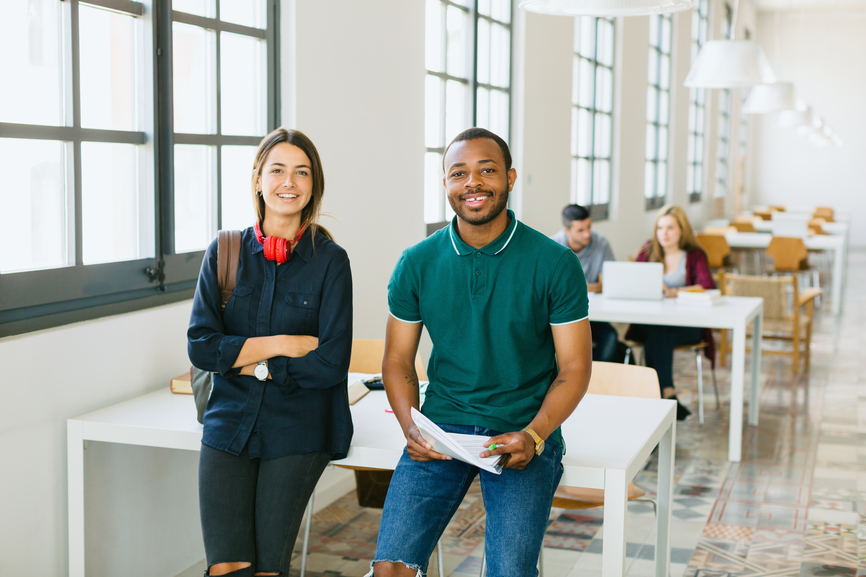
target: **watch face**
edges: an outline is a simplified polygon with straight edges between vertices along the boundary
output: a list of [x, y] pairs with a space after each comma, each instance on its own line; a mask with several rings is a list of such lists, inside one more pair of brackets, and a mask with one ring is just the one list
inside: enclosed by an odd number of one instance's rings
[[536, 455], [540, 455], [543, 453], [545, 446], [545, 441], [543, 440], [537, 445], [536, 450]]
[[268, 374], [268, 369], [266, 364], [259, 364], [255, 367], [254, 372], [256, 378], [263, 381], [267, 379]]

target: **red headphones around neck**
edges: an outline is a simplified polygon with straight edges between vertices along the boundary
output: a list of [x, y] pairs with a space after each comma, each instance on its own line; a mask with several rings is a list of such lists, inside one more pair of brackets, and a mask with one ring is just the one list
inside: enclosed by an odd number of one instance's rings
[[257, 242], [264, 247], [264, 255], [267, 260], [275, 261], [279, 264], [288, 262], [292, 251], [299, 241], [304, 233], [307, 225], [305, 224], [300, 227], [294, 239], [290, 241], [283, 238], [272, 236], [265, 237], [258, 222], [255, 222], [254, 226]]

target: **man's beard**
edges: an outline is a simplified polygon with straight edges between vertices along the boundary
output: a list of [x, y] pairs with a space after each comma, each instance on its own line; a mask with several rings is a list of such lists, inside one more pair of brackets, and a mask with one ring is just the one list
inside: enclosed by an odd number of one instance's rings
[[507, 204], [509, 193], [507, 189], [502, 192], [493, 195], [493, 201], [497, 204], [493, 204], [488, 211], [474, 212], [463, 210], [463, 203], [459, 200], [455, 203], [451, 196], [448, 196], [449, 203], [457, 216], [466, 222], [470, 224], [478, 226], [486, 224], [496, 218], [501, 212], [507, 208]]

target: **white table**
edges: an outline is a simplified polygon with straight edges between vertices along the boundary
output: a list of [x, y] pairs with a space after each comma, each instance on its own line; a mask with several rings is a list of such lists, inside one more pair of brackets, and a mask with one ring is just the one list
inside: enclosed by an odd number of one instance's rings
[[[832, 291], [832, 313], [837, 316], [841, 313], [842, 295], [845, 282], [845, 273], [847, 257], [847, 246], [846, 237], [842, 235], [813, 235], [803, 239], [807, 250], [824, 250], [833, 252]], [[767, 249], [772, 238], [772, 234], [764, 233], [757, 233], [737, 232], [724, 235], [731, 248], [748, 248]]]
[[[660, 444], [658, 482], [658, 503], [655, 577], [668, 577], [670, 558], [670, 528], [675, 446], [675, 403], [671, 401], [587, 395], [562, 428], [568, 451], [563, 460], [563, 485], [604, 489], [605, 536], [603, 547], [603, 577], [622, 577], [625, 572], [625, 521], [628, 485], [642, 468], [656, 444]], [[85, 567], [83, 446], [86, 440], [199, 451], [202, 431], [196, 419], [192, 396], [171, 394], [168, 388], [102, 409], [67, 421], [68, 469], [69, 577], [83, 577]], [[396, 418], [386, 411], [387, 399], [384, 392], [372, 392], [352, 407], [355, 434], [347, 458], [338, 464], [388, 469], [395, 467], [406, 444]]]
[[655, 301], [641, 300], [607, 299], [601, 294], [591, 293], [589, 297], [589, 320], [598, 321], [722, 329], [732, 330], [731, 392], [729, 438], [729, 461], [737, 462], [741, 460], [742, 446], [746, 333], [747, 326], [754, 321], [753, 333], [749, 414], [748, 423], [755, 427], [758, 423], [758, 413], [761, 337], [763, 299], [755, 297], [723, 297], [717, 305], [705, 307], [676, 304], [675, 299], [663, 299]]

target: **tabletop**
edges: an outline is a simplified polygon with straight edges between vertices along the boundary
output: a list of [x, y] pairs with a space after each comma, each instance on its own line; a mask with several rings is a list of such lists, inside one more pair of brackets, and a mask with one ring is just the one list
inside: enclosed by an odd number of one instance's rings
[[762, 299], [758, 297], [739, 297], [729, 296], [721, 297], [717, 303], [711, 306], [686, 305], [678, 303], [675, 298], [666, 298], [658, 300], [634, 300], [605, 298], [601, 293], [590, 293], [589, 298], [589, 317], [591, 321], [621, 322], [707, 328], [732, 329], [737, 327], [740, 322], [749, 323], [762, 309]]

